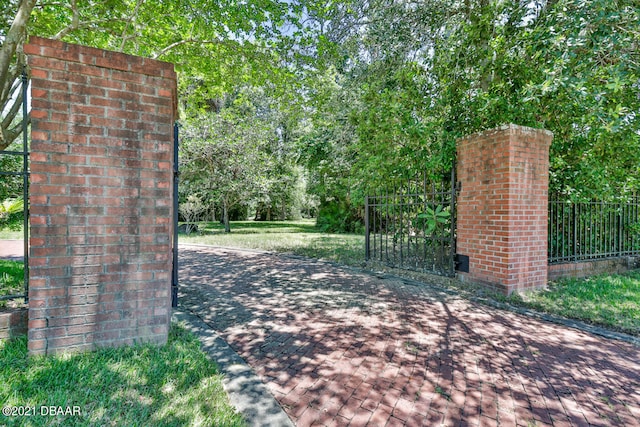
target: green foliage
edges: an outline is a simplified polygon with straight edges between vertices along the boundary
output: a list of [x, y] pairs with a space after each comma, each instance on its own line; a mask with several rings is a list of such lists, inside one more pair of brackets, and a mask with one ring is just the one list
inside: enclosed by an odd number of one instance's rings
[[442, 205], [439, 205], [434, 209], [430, 207], [426, 207], [424, 212], [417, 215], [417, 219], [415, 222], [416, 227], [424, 230], [426, 235], [431, 235], [438, 229], [446, 225], [450, 224], [451, 215], [448, 205], [445, 209]]
[[2, 424], [23, 426], [26, 418], [31, 426], [65, 425], [69, 426], [120, 425], [193, 426], [197, 425], [240, 426], [246, 425], [241, 416], [229, 405], [227, 396], [222, 387], [222, 379], [215, 366], [200, 349], [200, 341], [181, 326], [172, 325], [167, 345], [161, 347], [148, 344], [133, 347], [100, 349], [90, 353], [45, 357], [28, 357], [26, 337], [0, 343], [0, 398], [4, 406], [79, 406], [80, 416], [40, 416], [38, 411], [34, 417], [2, 417]]
[[244, 214], [238, 219], [246, 219], [247, 206], [252, 206], [258, 214], [262, 212], [273, 213], [273, 217], [283, 219], [300, 214], [293, 211], [299, 197], [299, 183], [303, 175], [295, 163], [296, 159], [293, 150], [293, 141], [297, 132], [295, 123], [288, 111], [258, 88], [245, 87], [221, 99], [219, 110], [200, 115], [197, 120], [186, 120], [182, 133], [180, 164], [182, 172], [181, 185], [182, 199], [185, 203], [187, 197], [199, 197], [205, 205], [215, 205], [222, 208], [224, 218], [229, 219], [230, 210], [238, 206], [243, 206]]
[[201, 198], [192, 194], [186, 197], [186, 200], [179, 204], [179, 214], [185, 222], [185, 229], [187, 234], [188, 234], [197, 229], [197, 222], [201, 219], [202, 215], [206, 210], [206, 207], [202, 201]]
[[363, 222], [360, 210], [347, 201], [333, 200], [321, 204], [319, 208], [317, 220], [317, 226], [324, 232], [363, 233]]
[[425, 96], [429, 91], [428, 76], [420, 66], [414, 63], [407, 63], [394, 70], [379, 70], [378, 67], [383, 67], [387, 64], [377, 64], [367, 67], [372, 74], [364, 84], [362, 104], [359, 109], [353, 112], [352, 119], [357, 126], [357, 152], [361, 154], [356, 161], [356, 169], [361, 176], [378, 187], [393, 180], [413, 177], [426, 170], [449, 170], [453, 162], [453, 152], [451, 147], [444, 147], [440, 138], [443, 134], [441, 124], [431, 116], [429, 101]]
[[[0, 3], [3, 18], [0, 22], [0, 53], [9, 39], [23, 38], [23, 34], [34, 35], [162, 60], [174, 63], [180, 75], [179, 82], [183, 112], [190, 117], [203, 113], [223, 94], [232, 92], [239, 85], [250, 83], [266, 87], [295, 103], [296, 97], [289, 92], [301, 87], [307, 71], [314, 62], [311, 31], [303, 23], [304, 9], [300, 1], [263, 0], [235, 1], [194, 0], [177, 2], [154, 0], [131, 0], [35, 2], [10, 0]], [[14, 48], [6, 55], [0, 54], [0, 86], [0, 102], [2, 114], [0, 148], [5, 147], [19, 136], [21, 119], [19, 104], [10, 96], [18, 86], [18, 80], [25, 58], [19, 49]], [[14, 38], [9, 36], [9, 28], [20, 5], [27, 6], [27, 20], [21, 22]]]
[[[3, 175], [0, 181], [0, 200], [13, 199], [21, 197], [23, 192], [22, 189], [22, 184], [23, 180], [21, 176], [17, 176]], [[5, 172], [14, 172], [18, 173], [22, 171], [22, 158], [14, 155], [0, 155], [0, 171]], [[14, 147], [9, 147], [8, 150], [10, 150]]]
[[348, 196], [351, 188], [349, 184], [354, 163], [357, 156], [357, 138], [355, 128], [350, 118], [351, 104], [355, 97], [353, 91], [346, 90], [344, 86], [347, 82], [336, 71], [334, 67], [319, 75], [312, 88], [313, 107], [310, 112], [308, 120], [297, 142], [297, 149], [299, 153], [299, 161], [307, 170], [309, 175], [307, 190], [318, 198], [321, 204], [334, 197], [344, 199]]
[[541, 17], [540, 24], [531, 34], [532, 50], [540, 64], [542, 76], [531, 90], [538, 98], [529, 97], [539, 110], [545, 127], [555, 132], [555, 141], [552, 147], [552, 187], [576, 198], [598, 196], [606, 198], [638, 190], [638, 175], [640, 160], [640, 137], [637, 113], [640, 101], [639, 66], [637, 54], [640, 37], [639, 21], [640, 11], [631, 1], [612, 1], [596, 0], [585, 2], [567, 0], [558, 3], [549, 13]]
[[20, 229], [24, 222], [24, 218], [23, 214], [24, 210], [24, 199], [7, 199], [0, 203], [0, 229], [6, 228], [15, 231]]
[[[7, 295], [19, 295], [24, 294], [24, 263], [0, 259], [0, 296]], [[4, 307], [8, 301], [5, 301], [0, 300], [0, 307]]]
[[[548, 0], [539, 2], [490, 0], [403, 2], [384, 0], [344, 0], [330, 3], [311, 0], [282, 1], [277, 0], [165, 2], [156, 0], [38, 2], [33, 12], [28, 33], [175, 62], [180, 77], [181, 108], [187, 139], [210, 140], [214, 134], [228, 141], [217, 148], [214, 157], [226, 159], [231, 151], [248, 153], [247, 161], [221, 161], [242, 175], [243, 163], [251, 164], [256, 177], [242, 182], [250, 190], [220, 184], [262, 217], [274, 211], [278, 217], [296, 216], [299, 182], [306, 179], [308, 193], [323, 205], [336, 199], [360, 206], [366, 193], [425, 170], [433, 177], [445, 175], [453, 168], [456, 138], [509, 122], [552, 130], [555, 136], [551, 149], [551, 192], [573, 199], [608, 198], [640, 190], [640, 94], [638, 57], [640, 10], [633, 0]], [[185, 180], [189, 193], [210, 203], [209, 213], [221, 208], [221, 193], [209, 186], [213, 177], [199, 181], [192, 176]], [[5, 34], [19, 2], [4, 2], [0, 35]], [[241, 145], [260, 138], [260, 150]], [[207, 135], [197, 135], [201, 122]], [[296, 168], [296, 162], [307, 169], [303, 173]]]
[[176, 2], [152, 0], [110, 0], [101, 2], [45, 2], [38, 4], [34, 10], [29, 30], [30, 34], [56, 38], [66, 41], [173, 62], [180, 75], [182, 105], [188, 116], [196, 116], [209, 110], [210, 104], [224, 94], [233, 92], [238, 85], [249, 83], [272, 88], [282, 94], [287, 89], [298, 87], [300, 75], [295, 76], [291, 69], [299, 60], [307, 64], [307, 55], [302, 52], [302, 43], [309, 38], [301, 23], [302, 10], [298, 2], [283, 2], [279, 0], [252, 0], [240, 2], [233, 0], [195, 0]]
[[20, 213], [24, 211], [24, 199], [5, 199], [0, 205], [0, 219], [4, 218], [8, 216], [16, 213]]
[[[338, 9], [327, 33], [336, 44], [333, 60], [339, 75], [335, 82], [351, 95], [339, 111], [355, 128], [350, 151], [357, 154], [348, 178], [353, 191], [367, 192], [367, 184], [378, 188], [395, 179], [411, 177], [417, 171], [426, 170], [435, 176], [447, 172], [452, 166], [457, 138], [506, 123], [513, 123], [552, 130], [555, 134], [551, 150], [551, 191], [575, 199], [608, 198], [640, 190], [640, 126], [637, 113], [640, 109], [639, 63], [637, 54], [640, 43], [639, 10], [631, 0], [563, 0], [540, 2], [507, 2], [495, 0], [473, 0], [462, 2], [439, 0], [423, 3], [353, 0], [347, 9]], [[324, 98], [327, 105], [335, 105], [334, 98]]]
[[200, 194], [205, 200], [212, 200], [222, 205], [224, 212], [223, 216], [228, 224], [228, 210], [247, 199], [251, 190], [259, 185], [260, 174], [264, 161], [259, 145], [266, 135], [266, 129], [252, 116], [237, 115], [227, 111], [222, 115], [214, 115], [204, 116], [196, 123], [186, 125], [183, 134], [181, 150], [182, 191], [193, 197]]
[[632, 250], [640, 250], [640, 223], [635, 223], [628, 226], [628, 228], [629, 232], [632, 237], [634, 244], [632, 248], [634, 249]]

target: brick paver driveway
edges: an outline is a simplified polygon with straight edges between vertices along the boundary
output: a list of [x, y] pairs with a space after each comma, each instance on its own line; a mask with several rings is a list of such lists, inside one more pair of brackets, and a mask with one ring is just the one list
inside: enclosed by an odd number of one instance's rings
[[523, 316], [479, 305], [428, 287], [408, 284], [398, 279], [383, 279], [326, 263], [267, 254], [226, 249], [181, 247], [181, 281], [180, 304], [206, 321], [255, 369], [296, 425], [407, 426], [471, 425], [494, 426], [570, 426], [640, 426], [640, 349], [630, 344], [613, 341]]

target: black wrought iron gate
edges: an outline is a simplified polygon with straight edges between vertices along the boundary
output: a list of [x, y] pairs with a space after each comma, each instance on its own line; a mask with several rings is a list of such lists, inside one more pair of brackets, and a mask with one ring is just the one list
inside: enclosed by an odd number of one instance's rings
[[379, 262], [392, 267], [415, 270], [454, 277], [456, 264], [455, 229], [455, 210], [456, 190], [455, 169], [449, 175], [437, 180], [427, 177], [426, 173], [420, 178], [395, 183], [377, 194], [365, 197], [365, 254], [367, 261]]
[[12, 150], [8, 150], [0, 151], [0, 155], [13, 156], [18, 156], [22, 157], [21, 170], [0, 170], [0, 175], [5, 176], [22, 177], [23, 218], [24, 262], [24, 294], [0, 295], [0, 300], [23, 298], [27, 304], [28, 302], [29, 270], [29, 157], [28, 134], [28, 105], [27, 101], [28, 97], [28, 87], [29, 83], [27, 74], [23, 71], [21, 81], [22, 113], [22, 151]]

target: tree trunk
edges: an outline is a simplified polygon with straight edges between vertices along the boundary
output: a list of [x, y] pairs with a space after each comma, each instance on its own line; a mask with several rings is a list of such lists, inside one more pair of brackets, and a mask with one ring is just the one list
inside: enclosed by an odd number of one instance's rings
[[284, 221], [286, 220], [286, 201], [284, 195], [282, 198], [282, 207], [281, 216], [281, 220]]
[[[22, 0], [12, 23], [4, 38], [0, 47], [0, 91], [2, 102], [0, 106], [0, 111], [5, 111], [8, 100], [8, 95], [13, 82], [9, 81], [13, 78], [10, 68], [14, 55], [26, 36], [26, 29], [29, 18], [37, 0]], [[20, 133], [9, 135], [8, 128], [11, 123], [3, 120], [3, 124], [0, 130], [0, 150], [5, 149]]]
[[263, 203], [261, 202], [257, 204], [254, 220], [255, 221], [257, 221], [262, 219], [261, 216], [261, 209], [263, 209]]
[[228, 204], [225, 200], [223, 203], [223, 220], [225, 231], [225, 233], [230, 233], [230, 226], [228, 210]]

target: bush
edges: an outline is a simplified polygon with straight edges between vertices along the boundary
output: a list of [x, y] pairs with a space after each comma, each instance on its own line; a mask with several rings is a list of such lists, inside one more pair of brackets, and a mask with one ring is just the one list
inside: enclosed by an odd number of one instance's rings
[[199, 221], [206, 210], [206, 207], [198, 196], [194, 195], [188, 195], [185, 201], [184, 201], [179, 204], [179, 214], [186, 223], [181, 226], [186, 234], [189, 234], [193, 231], [197, 231], [198, 228], [196, 222]]
[[[245, 204], [236, 204], [230, 208], [228, 213], [230, 221], [244, 221], [248, 219], [248, 206]], [[222, 223], [222, 210], [220, 210], [220, 217]]]
[[[22, 176], [4, 175], [0, 180], [0, 200], [19, 198], [23, 193], [23, 180]], [[21, 156], [5, 155], [0, 155], [0, 171], [7, 172], [22, 172], [22, 162], [23, 160]], [[14, 146], [8, 148], [8, 150], [21, 150], [21, 148]]]
[[23, 223], [24, 201], [21, 199], [5, 199], [0, 205], [0, 229], [8, 229], [16, 231], [21, 229]]
[[359, 211], [349, 203], [345, 201], [332, 200], [334, 201], [322, 203], [319, 209], [316, 225], [325, 232], [362, 233], [364, 230], [363, 221]]

